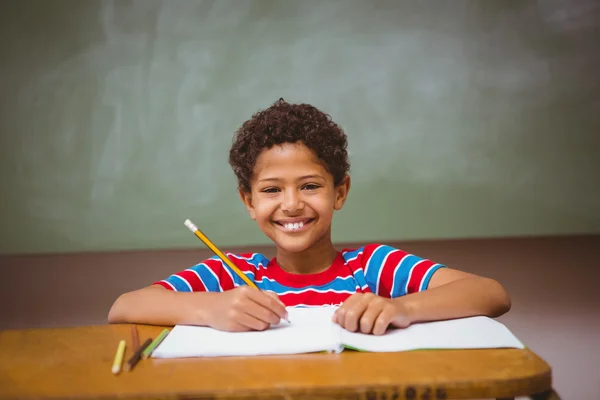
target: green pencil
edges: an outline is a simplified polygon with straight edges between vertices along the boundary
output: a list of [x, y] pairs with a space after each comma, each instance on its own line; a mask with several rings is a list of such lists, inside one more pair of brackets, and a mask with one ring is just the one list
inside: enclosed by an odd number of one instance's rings
[[162, 341], [167, 335], [169, 333], [169, 329], [165, 328], [151, 343], [143, 352], [142, 354], [142, 358], [145, 359], [149, 358], [151, 354], [154, 350]]

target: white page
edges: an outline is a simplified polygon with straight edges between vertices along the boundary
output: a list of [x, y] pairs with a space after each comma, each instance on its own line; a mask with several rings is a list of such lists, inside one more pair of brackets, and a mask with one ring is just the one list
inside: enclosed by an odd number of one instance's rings
[[330, 307], [317, 307], [313, 308], [288, 308], [290, 324], [283, 322], [264, 331], [240, 332], [225, 332], [206, 327], [176, 325], [173, 329], [154, 351], [151, 357], [162, 358], [241, 356], [283, 354], [296, 354], [323, 351], [341, 351], [339, 340], [340, 327], [330, 321], [335, 309]]
[[379, 352], [390, 352], [423, 349], [462, 349], [485, 348], [524, 348], [523, 344], [516, 338], [508, 328], [499, 322], [483, 316], [479, 316], [452, 320], [421, 323], [412, 325], [405, 329], [393, 329], [380, 336], [369, 335], [351, 332], [345, 330], [341, 331], [341, 341], [343, 345], [364, 351]]

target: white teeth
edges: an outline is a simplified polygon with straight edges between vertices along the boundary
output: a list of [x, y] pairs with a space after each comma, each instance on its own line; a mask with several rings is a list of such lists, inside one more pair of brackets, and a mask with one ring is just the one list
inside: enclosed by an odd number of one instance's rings
[[284, 227], [288, 230], [296, 230], [302, 228], [304, 225], [303, 221], [298, 223], [288, 223], [284, 224]]

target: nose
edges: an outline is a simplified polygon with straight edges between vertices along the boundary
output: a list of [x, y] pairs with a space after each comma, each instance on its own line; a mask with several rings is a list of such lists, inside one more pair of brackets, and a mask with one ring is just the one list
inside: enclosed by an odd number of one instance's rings
[[286, 190], [284, 193], [283, 200], [281, 205], [282, 211], [293, 212], [298, 211], [302, 206], [302, 202], [300, 198], [299, 193], [295, 190]]

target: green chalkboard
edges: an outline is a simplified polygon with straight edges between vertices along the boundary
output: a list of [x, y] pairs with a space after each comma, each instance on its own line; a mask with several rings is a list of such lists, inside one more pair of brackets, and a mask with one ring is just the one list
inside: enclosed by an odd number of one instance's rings
[[174, 248], [202, 246], [182, 224], [189, 217], [220, 247], [269, 243], [248, 217], [237, 196], [235, 178], [226, 161], [233, 132], [254, 113], [282, 97], [291, 102], [308, 102], [331, 114], [349, 135], [353, 185], [347, 205], [334, 219], [334, 239], [337, 243], [412, 239], [560, 234], [600, 232], [600, 48], [600, 11], [597, 2], [461, 1], [266, 1], [252, 0], [186, 1], [23, 0], [0, 2], [0, 104], [1, 253], [25, 253]]

